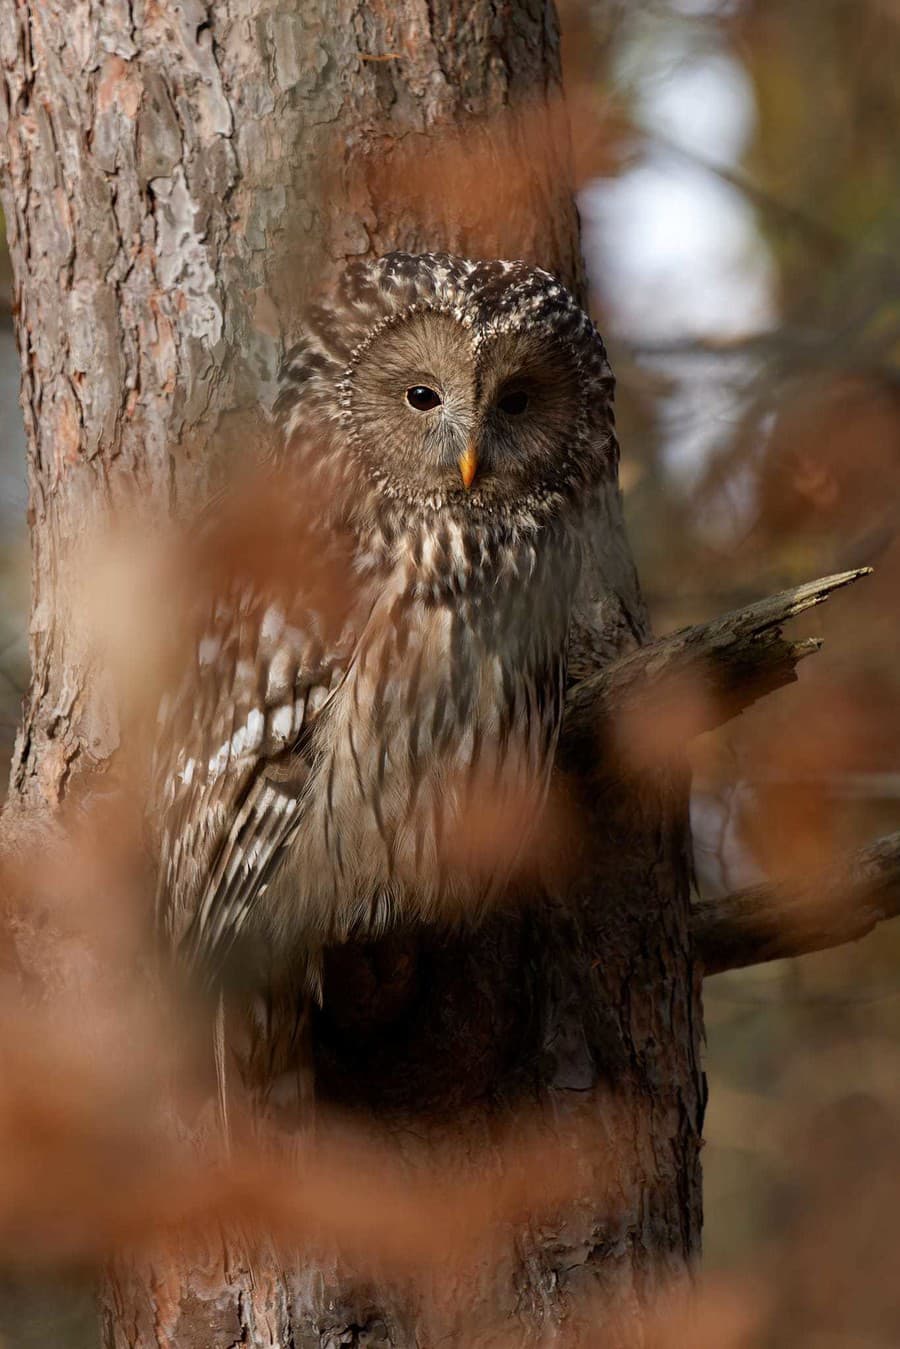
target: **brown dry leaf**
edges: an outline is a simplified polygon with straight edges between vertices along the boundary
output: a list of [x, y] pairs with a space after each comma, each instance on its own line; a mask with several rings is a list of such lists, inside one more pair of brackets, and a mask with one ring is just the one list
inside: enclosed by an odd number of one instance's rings
[[582, 1128], [525, 1117], [475, 1139], [445, 1120], [413, 1146], [318, 1109], [314, 1125], [288, 1138], [273, 1128], [235, 1137], [232, 1157], [223, 1157], [220, 1132], [212, 1120], [208, 1026], [189, 1003], [169, 1001], [153, 974], [153, 957], [142, 915], [139, 834], [124, 806], [101, 797], [87, 810], [73, 807], [68, 837], [42, 844], [38, 863], [11, 859], [3, 871], [6, 939], [0, 981], [0, 1256], [13, 1261], [96, 1260], [121, 1247], [151, 1244], [172, 1228], [199, 1237], [241, 1214], [242, 1231], [295, 1247], [313, 1244], [339, 1247], [367, 1268], [413, 1274], [477, 1260], [527, 1215], [550, 1214], [582, 1190], [590, 1147]]
[[641, 1349], [749, 1349], [758, 1342], [758, 1335], [763, 1323], [767, 1300], [764, 1289], [748, 1282], [739, 1284], [709, 1278], [702, 1281], [699, 1288], [679, 1288], [660, 1298], [645, 1320], [642, 1332]]
[[553, 780], [547, 800], [542, 803], [540, 791], [535, 789], [532, 770], [515, 755], [510, 753], [499, 776], [489, 769], [474, 775], [466, 773], [458, 783], [452, 774], [447, 776], [447, 791], [456, 793], [460, 807], [441, 838], [441, 861], [461, 878], [489, 885], [499, 878], [507, 878], [511, 886], [524, 890], [552, 876], [557, 883], [566, 872], [578, 842], [579, 819], [562, 780]]
[[[315, 168], [317, 198], [328, 203], [335, 252], [350, 257], [383, 253], [415, 239], [427, 238], [433, 251], [445, 250], [473, 257], [507, 257], [544, 265], [563, 248], [574, 212], [569, 175], [562, 167], [574, 160], [580, 180], [617, 167], [622, 128], [620, 115], [586, 81], [568, 89], [565, 103], [559, 91], [532, 100], [520, 95], [512, 106], [487, 117], [468, 113], [443, 126], [423, 130], [385, 118], [372, 126], [364, 144], [354, 146], [350, 157], [341, 137], [323, 151]], [[326, 289], [335, 265], [328, 258], [310, 257], [311, 240], [299, 234], [287, 241], [270, 285], [289, 331], [312, 298], [309, 278], [316, 278], [316, 289]], [[581, 283], [581, 260], [573, 253], [558, 265], [567, 284]], [[349, 218], [366, 222], [363, 238], [341, 240], [342, 222]], [[533, 169], [527, 176], [519, 171], [524, 159]], [[548, 233], [547, 220], [557, 222]]]
[[277, 1141], [239, 1147], [227, 1162], [176, 1141], [167, 1125], [165, 1064], [158, 1062], [158, 1042], [137, 1030], [136, 1018], [92, 1015], [85, 1001], [72, 1005], [68, 1021], [4, 1012], [0, 1125], [0, 1255], [11, 1260], [92, 1260], [155, 1241], [170, 1227], [198, 1237], [240, 1214], [243, 1231], [288, 1247], [333, 1246], [374, 1272], [389, 1269], [408, 1274], [485, 1258], [485, 1245], [507, 1240], [511, 1224], [566, 1203], [579, 1188], [577, 1156], [570, 1139], [561, 1158], [558, 1135], [520, 1123], [513, 1138], [479, 1154], [463, 1137], [413, 1164], [396, 1149], [320, 1115], [316, 1130], [323, 1140]]
[[637, 699], [618, 713], [614, 728], [616, 755], [625, 771], [649, 775], [663, 770], [679, 759], [691, 738], [717, 720], [715, 696], [708, 683], [698, 674], [684, 672], [667, 677], [664, 684], [645, 698]]

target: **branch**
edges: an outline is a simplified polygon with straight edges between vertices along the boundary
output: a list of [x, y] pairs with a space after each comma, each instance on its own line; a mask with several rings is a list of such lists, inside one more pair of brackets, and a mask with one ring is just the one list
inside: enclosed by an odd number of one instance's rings
[[900, 832], [882, 838], [833, 868], [795, 886], [761, 885], [720, 898], [695, 902], [690, 925], [695, 949], [706, 975], [826, 949], [863, 938], [881, 922], [900, 915]]
[[[781, 633], [786, 622], [827, 599], [834, 592], [872, 572], [867, 566], [798, 586], [703, 624], [685, 628], [625, 656], [574, 686], [567, 699], [565, 738], [570, 747], [584, 737], [612, 731], [619, 739], [653, 741], [656, 755], [683, 746], [686, 741], [729, 720], [764, 695], [796, 680], [796, 667], [799, 661], [821, 648], [821, 639], [788, 640]], [[640, 723], [641, 736], [629, 734]]]

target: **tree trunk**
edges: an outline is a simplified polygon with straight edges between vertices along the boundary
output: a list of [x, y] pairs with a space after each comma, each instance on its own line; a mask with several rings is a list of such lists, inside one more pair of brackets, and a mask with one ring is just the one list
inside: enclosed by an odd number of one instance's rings
[[[298, 303], [349, 257], [400, 247], [535, 260], [583, 291], [553, 5], [533, 0], [498, 6], [486, 0], [405, 0], [363, 7], [350, 0], [136, 0], [7, 0], [0, 14], [6, 129], [3, 195], [14, 267], [33, 537], [32, 683], [12, 771], [12, 813], [56, 813], [84, 772], [105, 772], [122, 736], [115, 706], [63, 599], [81, 539], [137, 496], [160, 514], [201, 500], [226, 457], [255, 435], [255, 409], [271, 402], [278, 359]], [[704, 1091], [699, 1062], [701, 1008], [688, 931], [689, 859], [681, 772], [629, 774], [613, 755], [570, 736], [559, 763], [581, 823], [573, 883], [465, 937], [420, 933], [413, 947], [347, 948], [333, 952], [313, 1039], [318, 1096], [356, 1117], [410, 1132], [421, 1152], [452, 1118], [490, 1139], [499, 1120], [535, 1104], [553, 1117], [563, 1151], [576, 1124], [593, 1138], [577, 1199], [540, 1227], [523, 1220], [507, 1258], [487, 1265], [452, 1296], [364, 1281], [344, 1259], [304, 1256], [250, 1266], [212, 1236], [202, 1261], [177, 1249], [119, 1264], [102, 1295], [106, 1346], [412, 1344], [537, 1339], [559, 1326], [593, 1328], [607, 1346], [636, 1343], [638, 1313], [684, 1274], [699, 1246], [701, 1204], [698, 1160]], [[648, 635], [616, 494], [598, 501], [593, 566], [583, 589], [578, 674], [626, 650]], [[384, 1013], [392, 969], [412, 959], [416, 997]], [[350, 998], [365, 980], [372, 996]]]

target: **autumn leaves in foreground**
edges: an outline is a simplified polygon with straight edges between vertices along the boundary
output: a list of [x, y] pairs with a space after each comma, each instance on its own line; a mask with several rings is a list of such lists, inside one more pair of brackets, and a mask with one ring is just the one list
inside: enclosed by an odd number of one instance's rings
[[[159, 975], [160, 954], [152, 926], [152, 872], [145, 818], [148, 755], [157, 704], [197, 642], [196, 616], [231, 576], [248, 575], [290, 610], [297, 574], [318, 590], [319, 606], [339, 630], [355, 578], [331, 540], [319, 538], [313, 494], [307, 528], [297, 533], [276, 477], [245, 478], [203, 519], [151, 546], [136, 513], [81, 559], [83, 648], [115, 689], [122, 720], [120, 761], [72, 782], [61, 824], [48, 833], [10, 818], [3, 877], [6, 914], [0, 1005], [0, 1253], [9, 1260], [92, 1263], [124, 1248], [147, 1253], [176, 1228], [189, 1243], [221, 1223], [239, 1243], [274, 1242], [284, 1250], [339, 1249], [355, 1269], [422, 1290], [440, 1285], [451, 1299], [466, 1271], [500, 1266], [529, 1225], [551, 1232], [583, 1198], [627, 1244], [629, 1205], [636, 1199], [621, 1178], [638, 1174], [634, 1152], [648, 1145], [627, 1103], [612, 1092], [572, 1104], [562, 1093], [551, 1118], [522, 1100], [495, 1109], [475, 1127], [466, 1112], [404, 1124], [402, 1118], [342, 1110], [306, 1098], [286, 1132], [275, 1109], [242, 1118], [238, 1085], [237, 1129], [226, 1156], [214, 1105], [208, 1003]], [[508, 868], [512, 884], [500, 904], [563, 903], [582, 841], [575, 795], [562, 779], [554, 784], [542, 827], [524, 841], [515, 799], [477, 793], [446, 846], [459, 848], [459, 865]], [[644, 1329], [650, 1344], [749, 1345], [762, 1304], [742, 1291], [716, 1291], [689, 1330], [682, 1292], [675, 1288]], [[688, 687], [656, 715], [617, 728], [616, 771], [650, 776], [682, 769], [683, 732], [710, 691]], [[575, 1343], [593, 1314], [587, 1297], [566, 1333]], [[465, 930], [470, 915], [451, 915], [448, 930]], [[597, 742], [598, 771], [608, 746]]]
[[[242, 480], [199, 520], [155, 544], [137, 511], [78, 559], [78, 642], [91, 668], [114, 688], [122, 748], [116, 761], [72, 781], [61, 820], [48, 827], [9, 817], [3, 875], [6, 918], [0, 1016], [5, 1026], [0, 1054], [0, 1227], [0, 1254], [27, 1260], [93, 1260], [153, 1240], [171, 1226], [198, 1231], [241, 1212], [242, 1230], [287, 1243], [336, 1245], [362, 1263], [408, 1273], [473, 1261], [527, 1214], [556, 1211], [580, 1189], [580, 1124], [563, 1131], [567, 1155], [559, 1156], [560, 1138], [530, 1108], [470, 1137], [465, 1120], [441, 1119], [423, 1147], [399, 1146], [389, 1121], [369, 1128], [319, 1104], [294, 1116], [291, 1140], [272, 1121], [243, 1119], [236, 1085], [236, 1132], [227, 1158], [216, 1113], [212, 1074], [210, 1005], [201, 994], [172, 976], [153, 926], [153, 863], [146, 807], [156, 707], [196, 651], [198, 619], [238, 575], [282, 605], [289, 622], [301, 575], [307, 601], [314, 588], [319, 612], [339, 633], [354, 577], [338, 548], [320, 536], [312, 494], [307, 528], [300, 529], [277, 479], [265, 472]], [[499, 808], [497, 791], [478, 797], [447, 844], [465, 867], [494, 866], [499, 855], [519, 884], [536, 882], [542, 847], [524, 847], [514, 796]], [[449, 929], [466, 925], [462, 915], [449, 915]]]

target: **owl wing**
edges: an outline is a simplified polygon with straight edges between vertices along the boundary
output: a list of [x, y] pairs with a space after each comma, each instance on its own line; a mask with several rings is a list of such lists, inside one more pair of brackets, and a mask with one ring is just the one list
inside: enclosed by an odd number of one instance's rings
[[282, 607], [248, 591], [217, 602], [207, 614], [186, 673], [175, 693], [164, 700], [158, 717], [153, 795], [160, 821], [157, 921], [166, 939], [188, 963], [212, 972], [221, 962], [278, 865], [303, 812], [313, 726], [349, 667], [356, 641], [350, 614], [336, 627], [313, 608], [295, 604], [287, 616]]

